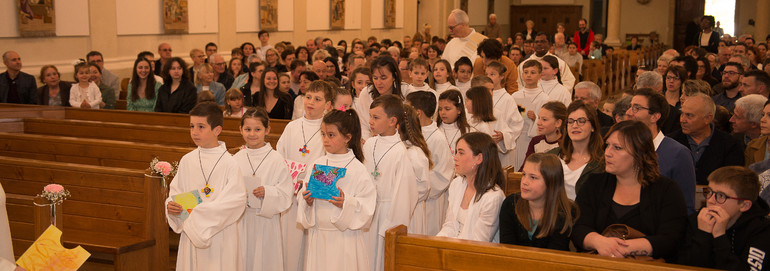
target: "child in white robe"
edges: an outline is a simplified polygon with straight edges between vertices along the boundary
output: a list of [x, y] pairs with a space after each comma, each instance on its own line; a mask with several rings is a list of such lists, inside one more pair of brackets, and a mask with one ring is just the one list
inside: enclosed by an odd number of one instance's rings
[[409, 67], [409, 73], [411, 81], [412, 82], [404, 93], [404, 96], [417, 91], [427, 91], [431, 92], [436, 93], [436, 92], [430, 85], [425, 82], [429, 76], [430, 70], [430, 63], [423, 58], [418, 58], [410, 62]]
[[280, 214], [290, 207], [294, 198], [291, 177], [286, 167], [286, 163], [282, 156], [272, 148], [271, 144], [264, 141], [265, 137], [270, 131], [268, 114], [264, 108], [258, 107], [247, 110], [241, 119], [240, 131], [246, 144], [232, 157], [237, 161], [243, 175], [247, 193], [247, 208], [239, 223], [241, 234], [241, 251], [245, 270], [284, 270], [283, 255], [283, 244], [281, 232]]
[[[425, 203], [425, 235], [436, 235], [440, 229], [443, 222], [446, 208], [446, 191], [454, 174], [454, 170], [452, 158], [452, 153], [445, 135], [432, 119], [436, 106], [434, 95], [428, 92], [418, 92], [407, 95], [407, 104], [413, 106], [417, 112], [421, 127], [422, 134], [431, 153], [431, 159], [433, 166], [430, 172], [430, 188], [428, 197]], [[452, 90], [456, 94], [459, 99], [460, 94], [458, 90]], [[440, 60], [436, 65], [440, 63], [445, 60]]]
[[463, 95], [460, 91], [449, 90], [439, 95], [438, 110], [439, 117], [436, 120], [436, 126], [444, 135], [449, 145], [451, 154], [454, 155], [456, 149], [456, 143], [460, 136], [470, 131], [470, 127], [467, 120], [466, 111]]
[[[454, 158], [456, 172], [459, 176], [451, 182], [448, 192], [448, 207], [445, 222], [437, 236], [450, 237], [460, 239], [489, 242], [499, 242], [499, 211], [505, 196], [501, 187], [506, 178], [497, 155], [484, 156], [484, 154], [497, 152], [497, 145], [488, 134], [473, 132], [462, 136], [458, 142], [458, 151]], [[476, 194], [466, 196], [467, 186], [472, 186]]]
[[[508, 93], [504, 86], [505, 82], [504, 76], [507, 68], [499, 62], [493, 61], [486, 66], [485, 73], [492, 80], [493, 84], [492, 99], [493, 97], [493, 112], [500, 125], [500, 135], [502, 135], [502, 140], [498, 142], [499, 154], [503, 167], [514, 166], [517, 162], [515, 155], [516, 147], [525, 148], [526, 145], [518, 145], [517, 141], [522, 132], [524, 121], [517, 108], [515, 99]], [[492, 137], [497, 140], [497, 135]]]
[[557, 57], [550, 55], [546, 55], [539, 61], [542, 65], [541, 79], [539, 83], [542, 91], [548, 95], [548, 101], [558, 101], [563, 103], [567, 107], [572, 101], [571, 93], [567, 89], [561, 82], [561, 76], [559, 72], [559, 63]]
[[369, 112], [370, 118], [369, 122], [372, 134], [377, 135], [368, 139], [364, 145], [365, 165], [368, 171], [373, 177], [377, 193], [377, 207], [373, 218], [371, 227], [365, 231], [366, 239], [370, 254], [371, 266], [370, 270], [384, 270], [384, 236], [387, 229], [400, 225], [410, 225], [411, 217], [418, 200], [417, 178], [414, 173], [405, 145], [397, 131], [397, 126], [403, 123], [404, 109], [402, 101], [394, 95], [384, 95], [372, 101]]
[[[333, 87], [322, 81], [313, 81], [308, 87], [304, 96], [305, 116], [288, 123], [277, 143], [276, 149], [281, 156], [288, 160], [306, 164], [306, 170], [298, 175], [297, 181], [294, 185], [293, 195], [297, 194], [308, 170], [311, 162], [324, 155], [322, 137], [320, 133], [321, 123], [324, 112], [330, 110], [334, 94]], [[291, 207], [281, 214], [281, 222], [283, 242], [283, 253], [285, 270], [298, 271], [302, 269], [304, 250], [305, 230], [296, 222], [297, 212], [297, 205], [296, 198], [293, 198]]]
[[537, 128], [534, 122], [538, 117], [540, 109], [549, 99], [548, 95], [544, 93], [538, 84], [542, 70], [542, 64], [537, 60], [528, 60], [522, 64], [522, 79], [525, 85], [512, 95], [516, 101], [519, 107], [524, 109], [523, 115], [525, 115], [523, 128], [516, 145], [523, 146], [516, 149], [516, 159], [517, 163], [516, 168], [520, 168], [526, 156], [526, 148], [533, 137], [537, 136]]
[[471, 80], [473, 73], [473, 64], [468, 57], [462, 57], [454, 63], [454, 76], [457, 80], [456, 79], [455, 85], [460, 91], [464, 96], [466, 92], [470, 89], [471, 85]]
[[436, 99], [441, 94], [446, 91], [452, 89], [459, 90], [454, 84], [455, 80], [452, 74], [451, 70], [451, 66], [447, 60], [442, 59], [433, 64], [433, 79], [434, 87], [436, 94]]
[[[298, 201], [297, 222], [308, 230], [306, 245], [305, 270], [365, 270], [372, 268], [364, 238], [363, 228], [368, 228], [375, 210], [377, 193], [367, 169], [361, 162], [363, 158], [358, 117], [353, 109], [345, 111], [333, 110], [324, 117], [322, 125], [322, 133], [327, 154], [315, 160], [313, 164], [346, 168], [345, 175], [336, 182], [340, 195], [329, 200], [315, 199], [310, 191], [307, 191], [307, 185], [302, 188]], [[310, 175], [306, 175], [305, 181], [309, 181]]]
[[[408, 227], [408, 232], [418, 234], [426, 234], [427, 229], [426, 222], [426, 201], [429, 195], [431, 170], [433, 165], [429, 148], [423, 136], [417, 111], [411, 105], [404, 105], [404, 113], [403, 122], [398, 125], [398, 133], [404, 143], [407, 147], [407, 152], [416, 180], [418, 197], [416, 206], [412, 216], [410, 225]], [[424, 93], [433, 96], [431, 92], [419, 91], [416, 94]]]
[[[181, 233], [175, 270], [243, 270], [239, 243], [241, 239], [237, 223], [246, 208], [246, 190], [238, 164], [228, 152], [224, 142], [216, 140], [222, 129], [223, 113], [215, 103], [202, 103], [195, 106], [190, 112], [191, 136], [198, 148], [183, 156], [180, 161], [178, 171], [170, 185], [169, 196], [166, 200], [167, 220], [172, 230], [177, 233]], [[183, 210], [181, 205], [173, 201], [173, 196], [192, 191], [198, 191], [202, 200], [184, 221], [179, 216]]]
[[[493, 103], [491, 94], [487, 87], [483, 87], [477, 86], [470, 89], [467, 93], [466, 105], [467, 111], [471, 113], [469, 117], [469, 123], [471, 130], [484, 133], [490, 135], [498, 146], [497, 150], [502, 162], [502, 158], [509, 158], [510, 151], [503, 152], [503, 146], [505, 143], [505, 133], [510, 131], [507, 124], [496, 117], [493, 111]], [[504, 168], [512, 167], [514, 164], [502, 164]], [[512, 162], [511, 158], [504, 161]]]

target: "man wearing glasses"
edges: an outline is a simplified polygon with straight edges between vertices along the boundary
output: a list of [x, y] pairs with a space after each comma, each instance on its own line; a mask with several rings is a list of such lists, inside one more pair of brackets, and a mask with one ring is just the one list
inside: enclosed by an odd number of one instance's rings
[[747, 168], [738, 166], [729, 166], [718, 169], [708, 176], [708, 189], [704, 191], [706, 206], [698, 213], [690, 216], [686, 236], [686, 243], [678, 256], [679, 263], [694, 266], [731, 270], [770, 270], [770, 264], [766, 261], [770, 247], [770, 220], [766, 217], [770, 210], [767, 203], [758, 198], [760, 187], [757, 175]]
[[158, 47], [158, 54], [160, 57], [159, 59], [155, 61], [155, 67], [156, 67], [154, 71], [155, 75], [160, 75], [163, 66], [172, 56], [172, 51], [171, 46], [167, 43], [161, 43]]
[[659, 128], [662, 124], [669, 112], [669, 105], [664, 96], [647, 87], [642, 89], [637, 89], [631, 100], [630, 107], [626, 112], [627, 120], [636, 120], [641, 122], [648, 126], [653, 137], [653, 141], [656, 151], [658, 164], [661, 175], [669, 178], [677, 182], [681, 189], [687, 205], [688, 214], [694, 214], [696, 177], [695, 170], [694, 161], [689, 149], [675, 140], [663, 134]]
[[740, 90], [740, 84], [744, 70], [743, 66], [739, 63], [735, 62], [728, 62], [722, 72], [722, 81], [721, 83], [723, 92], [712, 97], [716, 105], [720, 105], [724, 107], [732, 114], [734, 111], [735, 101], [742, 97]]
[[225, 89], [229, 89], [233, 85], [234, 79], [232, 75], [226, 71], [227, 68], [226, 63], [223, 57], [216, 52], [209, 57], [209, 62], [212, 66], [214, 71], [214, 77], [215, 81], [220, 83], [224, 85]]
[[469, 18], [466, 12], [459, 9], [455, 9], [449, 14], [447, 21], [449, 32], [453, 38], [448, 42], [442, 55], [442, 58], [448, 61], [454, 69], [454, 63], [463, 56], [468, 57], [473, 64], [478, 56], [477, 51], [478, 45], [487, 37], [477, 32], [472, 28], [469, 27]]

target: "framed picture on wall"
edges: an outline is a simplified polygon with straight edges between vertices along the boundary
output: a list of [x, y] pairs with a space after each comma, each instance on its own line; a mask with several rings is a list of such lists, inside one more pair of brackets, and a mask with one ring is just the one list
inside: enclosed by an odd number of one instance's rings
[[277, 7], [277, 0], [260, 0], [260, 29], [268, 31], [277, 31], [278, 26], [277, 15], [278, 12]]
[[332, 30], [340, 30], [344, 29], [345, 21], [345, 0], [331, 0], [331, 6], [330, 11], [331, 9], [330, 20], [330, 26]]
[[384, 27], [387, 28], [395, 28], [396, 24], [396, 0], [384, 0]]
[[55, 36], [56, 34], [54, 0], [17, 0], [18, 20], [19, 30], [21, 37], [40, 37]]
[[163, 7], [164, 29], [165, 34], [184, 34], [188, 33], [188, 19], [189, 15], [188, 6], [188, 0], [163, 0]]

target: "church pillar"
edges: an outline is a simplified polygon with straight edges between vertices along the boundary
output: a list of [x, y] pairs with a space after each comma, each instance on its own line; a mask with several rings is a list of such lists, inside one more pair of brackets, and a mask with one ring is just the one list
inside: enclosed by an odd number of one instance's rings
[[770, 17], [766, 15], [770, 13], [770, 1], [757, 1], [756, 8], [755, 25], [754, 38], [757, 44], [765, 41], [765, 37], [770, 33]]
[[604, 42], [610, 46], [616, 47], [621, 45], [620, 37], [620, 8], [621, 0], [608, 0], [608, 10], [607, 31], [607, 35]]

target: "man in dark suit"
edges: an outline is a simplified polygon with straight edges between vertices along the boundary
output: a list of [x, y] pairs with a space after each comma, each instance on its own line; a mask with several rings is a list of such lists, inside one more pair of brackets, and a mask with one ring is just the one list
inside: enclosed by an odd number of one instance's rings
[[6, 51], [2, 56], [4, 64], [7, 68], [6, 72], [0, 73], [0, 103], [34, 104], [36, 104], [37, 100], [36, 84], [34, 76], [21, 71], [22, 65], [21, 57], [15, 51]]
[[674, 180], [680, 187], [684, 196], [689, 214], [694, 213], [695, 193], [696, 177], [694, 163], [691, 155], [689, 149], [675, 140], [663, 134], [659, 128], [668, 114], [669, 106], [664, 96], [648, 88], [636, 89], [631, 101], [631, 107], [626, 111], [627, 119], [640, 121], [649, 127], [653, 137], [653, 142], [656, 149], [658, 165], [661, 175]]
[[682, 129], [671, 136], [683, 145], [688, 147], [695, 163], [696, 181], [697, 185], [708, 185], [707, 177], [710, 173], [719, 168], [732, 165], [740, 166], [744, 166], [743, 144], [728, 134], [715, 128], [713, 122], [716, 107], [712, 99], [705, 94], [699, 93], [689, 97], [681, 107], [682, 112], [680, 119]]

